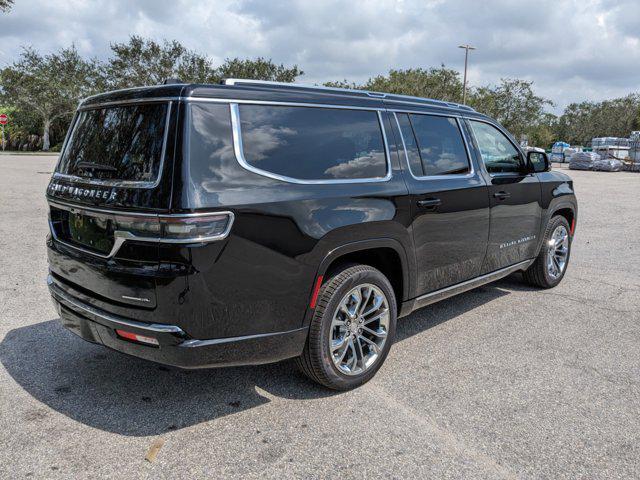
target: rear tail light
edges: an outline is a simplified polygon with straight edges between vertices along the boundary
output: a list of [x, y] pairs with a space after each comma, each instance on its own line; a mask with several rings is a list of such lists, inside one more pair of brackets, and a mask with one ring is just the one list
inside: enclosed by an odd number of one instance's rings
[[177, 243], [207, 241], [223, 238], [227, 235], [233, 220], [233, 214], [230, 212], [219, 214], [214, 214], [190, 216], [181, 216], [159, 217], [162, 229], [162, 234], [161, 241]]
[[224, 239], [228, 236], [234, 221], [234, 215], [231, 211], [178, 214], [121, 213], [91, 208], [77, 208], [55, 202], [50, 202], [49, 220], [51, 233], [55, 240], [69, 246], [80, 249], [104, 258], [112, 258], [126, 241], [154, 242], [186, 244], [191, 243], [206, 243]]
[[232, 212], [157, 216], [125, 216], [115, 215], [113, 218], [116, 235], [141, 240], [157, 241], [167, 243], [191, 243], [215, 241], [225, 238], [231, 229], [234, 217]]
[[146, 344], [150, 345], [159, 346], [159, 343], [157, 339], [153, 337], [150, 337], [119, 329], [116, 329], [116, 334], [120, 337], [134, 342]]

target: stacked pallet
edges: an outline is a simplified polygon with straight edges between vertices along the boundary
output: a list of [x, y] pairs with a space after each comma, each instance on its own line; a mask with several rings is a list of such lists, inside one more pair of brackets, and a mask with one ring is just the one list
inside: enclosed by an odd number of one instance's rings
[[550, 158], [552, 162], [556, 162], [561, 163], [568, 161], [569, 156], [565, 156], [564, 150], [570, 147], [568, 143], [560, 141], [553, 143], [551, 156]]
[[625, 170], [634, 171], [640, 171], [640, 131], [635, 131], [631, 133], [629, 140], [629, 148], [630, 146], [628, 162], [625, 165]]
[[640, 162], [640, 131], [633, 131], [630, 136], [630, 160], [634, 162]]
[[576, 170], [592, 170], [594, 167], [594, 163], [602, 159], [597, 153], [591, 152], [578, 152], [573, 154], [570, 160], [569, 168]]
[[624, 163], [621, 160], [608, 158], [601, 158], [601, 159], [593, 161], [592, 169], [596, 171], [609, 171], [613, 172], [622, 171]]

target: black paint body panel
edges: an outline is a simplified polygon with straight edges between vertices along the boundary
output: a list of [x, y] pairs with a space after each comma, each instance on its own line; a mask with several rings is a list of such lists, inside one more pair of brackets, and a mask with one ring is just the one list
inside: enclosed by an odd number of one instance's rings
[[[200, 365], [196, 348], [183, 357], [137, 345], [115, 337], [107, 326], [81, 326], [92, 320], [67, 314], [88, 340], [97, 341], [117, 350], [161, 362], [188, 367], [251, 363], [251, 348], [257, 349], [253, 364], [298, 355], [306, 339], [306, 327], [310, 319], [309, 301], [318, 275], [323, 275], [341, 256], [372, 249], [395, 252], [401, 263], [402, 283], [398, 305], [411, 305], [414, 298], [536, 256], [542, 232], [551, 213], [562, 208], [578, 213], [571, 180], [563, 174], [552, 172], [497, 179], [487, 174], [472, 141], [468, 141], [474, 173], [467, 178], [417, 179], [410, 175], [392, 110], [489, 119], [468, 109], [391, 98], [385, 99], [330, 91], [240, 86], [171, 85], [161, 87], [109, 93], [89, 99], [81, 108], [93, 107], [110, 102], [171, 99], [172, 108], [165, 160], [158, 187], [146, 189], [109, 187], [118, 192], [109, 200], [82, 194], [96, 186], [53, 177], [47, 193], [48, 200], [125, 212], [181, 213], [223, 210], [233, 212], [235, 219], [229, 236], [222, 241], [185, 245], [127, 242], [113, 259], [98, 259], [48, 238], [49, 265], [56, 285], [85, 304], [138, 322], [179, 326], [192, 339], [204, 341], [292, 332], [283, 351], [270, 356], [267, 351], [278, 348], [271, 340], [245, 341], [237, 348], [227, 345], [202, 354]], [[233, 99], [246, 102], [286, 102], [376, 109], [382, 113], [390, 158], [391, 180], [366, 183], [298, 184], [261, 176], [242, 167], [232, 154], [209, 165], [211, 175], [192, 185], [185, 184], [190, 172], [187, 121], [190, 105], [200, 99], [214, 103]], [[433, 210], [418, 209], [416, 201], [436, 196], [443, 202]], [[494, 189], [509, 189], [513, 196], [502, 204], [492, 199]], [[499, 245], [528, 237], [533, 238], [512, 248]], [[144, 303], [123, 299], [122, 295], [150, 299]], [[462, 119], [464, 136], [471, 135]], [[56, 184], [68, 187], [63, 192]]]

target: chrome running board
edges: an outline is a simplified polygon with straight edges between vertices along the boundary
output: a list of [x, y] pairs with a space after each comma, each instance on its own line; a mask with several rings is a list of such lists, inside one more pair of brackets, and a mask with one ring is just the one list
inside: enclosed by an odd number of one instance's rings
[[495, 271], [436, 291], [423, 295], [414, 299], [412, 307], [409, 311], [405, 311], [407, 315], [412, 311], [437, 302], [464, 292], [474, 289], [478, 287], [495, 281], [505, 277], [517, 271], [527, 269], [535, 259], [530, 259]]

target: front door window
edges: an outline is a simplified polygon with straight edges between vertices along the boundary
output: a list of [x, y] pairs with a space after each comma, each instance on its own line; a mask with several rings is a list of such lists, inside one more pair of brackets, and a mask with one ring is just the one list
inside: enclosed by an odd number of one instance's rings
[[519, 152], [503, 133], [493, 126], [484, 122], [470, 121], [471, 126], [482, 157], [483, 162], [489, 174], [502, 173], [521, 173], [523, 170], [523, 160]]

